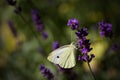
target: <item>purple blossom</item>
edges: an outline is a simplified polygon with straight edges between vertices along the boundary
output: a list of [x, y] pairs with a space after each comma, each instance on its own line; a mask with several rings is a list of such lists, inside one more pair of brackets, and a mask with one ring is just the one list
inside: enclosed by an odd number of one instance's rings
[[40, 17], [37, 10], [33, 9], [34, 10], [31, 10], [32, 19], [36, 27], [36, 30], [39, 32], [43, 30], [43, 25], [41, 21]]
[[16, 0], [6, 0], [7, 4], [12, 5], [10, 6], [15, 6], [16, 4]]
[[85, 54], [81, 56], [81, 58], [82, 60], [87, 62], [88, 60], [88, 55], [85, 55]]
[[54, 80], [54, 76], [50, 71], [49, 69], [45, 68], [45, 66], [44, 65], [40, 65], [40, 67], [39, 68], [42, 75], [49, 80]]
[[88, 36], [87, 28], [81, 28], [80, 30], [78, 29], [76, 33], [77, 41], [78, 48], [81, 53], [82, 54], [78, 56], [78, 60], [81, 60], [87, 62], [89, 62], [93, 59], [91, 58], [95, 58], [93, 56], [89, 55], [88, 56], [88, 51], [89, 53], [92, 49], [90, 46], [91, 42], [90, 44], [89, 39], [86, 39], [87, 34]]
[[99, 27], [99, 31], [101, 31], [99, 33], [101, 37], [105, 36], [106, 37], [112, 37], [112, 25], [109, 23], [107, 23], [102, 20], [102, 21], [98, 23]]
[[56, 41], [55, 40], [52, 44], [52, 50], [54, 50], [58, 48], [59, 48], [59, 43]]
[[83, 37], [88, 35], [87, 28], [82, 28], [79, 30], [77, 30], [76, 35], [78, 38], [85, 38]]
[[81, 55], [83, 56], [79, 55], [78, 56], [78, 60], [80, 61], [81, 60], [87, 62], [89, 62], [95, 57], [94, 54], [89, 54], [91, 55]]
[[85, 38], [79, 38], [77, 42], [79, 50], [79, 52], [80, 50], [82, 54], [86, 54], [92, 50], [92, 48], [90, 48], [90, 44], [89, 40], [84, 37], [86, 36], [82, 36]]
[[14, 29], [14, 25], [12, 21], [10, 19], [8, 22], [8, 25], [10, 29], [14, 36], [15, 37], [17, 37], [17, 32], [15, 28]]
[[89, 50], [85, 47], [84, 47], [81, 49], [80, 50], [82, 54], [86, 54], [88, 51]]
[[69, 19], [67, 23], [67, 27], [68, 26], [73, 30], [79, 29], [78, 28], [78, 20], [74, 18], [73, 19]]
[[43, 39], [47, 39], [48, 37], [47, 33], [46, 32], [42, 32], [42, 35]]

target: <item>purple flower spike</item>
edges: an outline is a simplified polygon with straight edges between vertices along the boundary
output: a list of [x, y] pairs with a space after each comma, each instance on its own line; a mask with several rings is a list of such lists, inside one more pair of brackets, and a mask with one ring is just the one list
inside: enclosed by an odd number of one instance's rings
[[78, 48], [81, 53], [82, 54], [78, 56], [78, 60], [80, 61], [81, 60], [86, 62], [90, 62], [92, 60], [93, 56], [91, 54], [89, 57], [88, 52], [89, 52], [93, 49], [91, 47], [90, 49], [90, 44], [92, 43], [88, 42], [91, 40], [87, 39], [86, 38], [87, 34], [88, 36], [87, 28], [80, 28], [82, 29], [78, 29], [76, 33], [77, 41]]
[[58, 48], [59, 48], [59, 43], [56, 41], [55, 40], [52, 44], [52, 50], [54, 50]]
[[44, 65], [40, 65], [40, 67], [39, 68], [42, 75], [49, 80], [54, 80], [54, 76], [50, 71], [49, 69], [45, 68], [45, 66]]
[[33, 9], [34, 10], [31, 10], [32, 19], [34, 23], [35, 27], [36, 25], [36, 30], [39, 32], [43, 30], [43, 25], [41, 21], [40, 17], [38, 13], [38, 11]]
[[78, 28], [78, 20], [74, 18], [73, 19], [69, 19], [67, 23], [67, 27], [68, 26], [73, 30], [77, 30]]
[[100, 32], [99, 33], [101, 37], [105, 36], [106, 37], [112, 37], [112, 27], [111, 29], [112, 25], [109, 23], [105, 23], [102, 19], [102, 21], [98, 23]]
[[79, 52], [80, 50], [82, 54], [86, 54], [92, 50], [92, 48], [90, 48], [90, 43], [88, 39], [84, 38], [85, 39], [79, 39], [77, 45], [78, 43]]

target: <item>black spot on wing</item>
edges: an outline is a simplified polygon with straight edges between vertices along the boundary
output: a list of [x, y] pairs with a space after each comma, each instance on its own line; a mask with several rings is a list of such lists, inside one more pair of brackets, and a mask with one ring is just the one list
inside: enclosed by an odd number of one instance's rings
[[59, 58], [59, 56], [56, 57]]

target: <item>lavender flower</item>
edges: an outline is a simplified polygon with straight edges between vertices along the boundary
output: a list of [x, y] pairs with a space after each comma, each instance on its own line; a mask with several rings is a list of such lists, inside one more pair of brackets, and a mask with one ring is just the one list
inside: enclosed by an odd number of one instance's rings
[[89, 62], [95, 57], [94, 54], [90, 54], [90, 56], [88, 55], [81, 55], [83, 56], [79, 55], [78, 56], [78, 60], [80, 61], [81, 60], [87, 62]]
[[50, 71], [49, 69], [45, 68], [45, 66], [44, 65], [40, 65], [40, 67], [39, 68], [42, 75], [49, 80], [54, 80], [54, 76]]
[[112, 27], [111, 29], [112, 25], [109, 23], [105, 23], [102, 19], [102, 21], [98, 23], [100, 32], [99, 31], [100, 36], [101, 36], [104, 37], [102, 36], [108, 37], [112, 37]]
[[40, 17], [37, 10], [33, 9], [34, 10], [31, 10], [32, 19], [36, 27], [36, 30], [39, 32], [43, 30], [43, 25], [40, 19]]
[[42, 32], [42, 36], [45, 40], [46, 38], [47, 40], [48, 36], [46, 32]]
[[13, 23], [10, 19], [8, 22], [8, 25], [10, 29], [14, 36], [15, 37], [17, 37], [17, 33], [15, 28], [14, 27]]
[[67, 23], [67, 27], [68, 25], [72, 30], [76, 30], [78, 27], [78, 20], [74, 18], [73, 19], [69, 19]]
[[90, 44], [89, 39], [86, 39], [86, 37], [88, 34], [87, 28], [84, 28], [78, 29], [78, 19], [77, 21], [74, 17], [74, 19], [69, 19], [67, 24], [72, 30], [76, 30], [75, 34], [76, 34], [77, 39], [77, 43], [78, 49], [81, 53], [82, 54], [78, 56], [78, 60], [87, 61], [85, 62], [89, 62], [93, 59], [92, 58], [96, 57], [93, 55], [94, 54], [88, 55], [88, 51], [89, 53], [92, 49], [90, 46], [91, 42]]
[[6, 0], [7, 4], [12, 5], [10, 6], [15, 6], [16, 4], [16, 0]]
[[77, 42], [78, 48], [81, 53], [82, 54], [78, 56], [78, 60], [81, 60], [86, 62], [90, 62], [92, 59], [93, 58], [94, 58], [93, 54], [89, 55], [88, 56], [88, 52], [89, 52], [93, 49], [91, 48], [90, 47], [91, 42], [90, 44], [89, 39], [86, 39], [87, 34], [88, 36], [87, 28], [80, 28], [82, 29], [78, 29], [76, 33], [77, 38]]
[[58, 48], [59, 48], [59, 43], [56, 41], [55, 40], [52, 44], [52, 50], [54, 50]]
[[82, 54], [85, 54], [91, 51], [92, 49], [91, 47], [90, 49], [90, 44], [91, 44], [88, 39], [84, 38], [85, 39], [78, 39], [78, 43], [77, 43], [80, 51], [81, 51]]
[[83, 37], [88, 35], [87, 28], [83, 28], [79, 30], [77, 30], [76, 35], [78, 38], [85, 38]]

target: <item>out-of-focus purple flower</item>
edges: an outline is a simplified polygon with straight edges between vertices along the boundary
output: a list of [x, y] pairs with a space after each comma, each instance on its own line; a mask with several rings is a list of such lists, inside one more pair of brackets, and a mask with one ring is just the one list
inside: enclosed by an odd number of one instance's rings
[[19, 6], [15, 8], [14, 12], [17, 14], [19, 14], [22, 10], [20, 6]]
[[15, 6], [16, 4], [16, 0], [6, 0], [7, 4], [12, 5], [10, 6]]
[[41, 21], [40, 17], [37, 10], [33, 9], [34, 10], [31, 10], [32, 19], [36, 27], [36, 30], [39, 32], [43, 30], [43, 25]]
[[49, 80], [55, 80], [54, 77], [54, 76], [50, 71], [49, 69], [45, 68], [45, 66], [44, 65], [40, 65], [40, 67], [39, 68], [42, 75]]
[[112, 27], [111, 29], [112, 25], [113, 24], [107, 23], [102, 20], [102, 21], [98, 23], [100, 32], [99, 33], [101, 37], [105, 36], [106, 37], [112, 37]]
[[79, 29], [78, 28], [78, 20], [74, 18], [73, 19], [69, 19], [67, 23], [67, 27], [68, 26], [73, 30]]
[[52, 50], [54, 50], [58, 48], [59, 48], [60, 45], [59, 44], [57, 41], [54, 41], [52, 44]]
[[14, 25], [12, 21], [10, 19], [8, 22], [8, 25], [10, 29], [14, 36], [15, 37], [17, 37], [17, 32], [15, 28], [14, 29]]
[[47, 33], [46, 32], [42, 32], [42, 35], [43, 39], [47, 39], [48, 37]]

